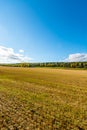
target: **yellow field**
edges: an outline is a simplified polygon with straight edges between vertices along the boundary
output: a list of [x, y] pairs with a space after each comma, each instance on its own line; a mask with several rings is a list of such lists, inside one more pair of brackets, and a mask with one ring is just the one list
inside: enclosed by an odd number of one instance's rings
[[20, 68], [4, 67], [0, 67], [0, 130], [87, 130], [87, 71], [85, 70], [71, 70], [62, 69], [40, 68]]

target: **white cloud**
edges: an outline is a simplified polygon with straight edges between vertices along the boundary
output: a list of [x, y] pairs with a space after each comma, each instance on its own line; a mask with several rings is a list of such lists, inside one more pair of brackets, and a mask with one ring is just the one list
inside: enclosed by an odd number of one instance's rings
[[24, 50], [20, 49], [19, 51], [20, 53], [24, 53]]
[[[28, 61], [33, 60], [27, 56], [23, 56], [25, 55], [19, 53], [15, 53], [13, 48], [9, 48], [2, 46], [0, 46], [0, 63], [15, 63], [26, 62], [30, 62]], [[22, 51], [23, 53], [23, 50]]]
[[76, 54], [71, 54], [68, 56], [69, 57], [65, 59], [65, 61], [70, 62], [76, 62], [83, 61], [87, 61], [87, 54], [85, 53], [74, 53]]

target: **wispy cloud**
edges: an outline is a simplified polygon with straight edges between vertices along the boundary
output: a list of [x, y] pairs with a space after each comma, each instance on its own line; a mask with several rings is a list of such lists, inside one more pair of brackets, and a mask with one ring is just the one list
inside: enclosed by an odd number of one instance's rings
[[13, 48], [9, 48], [2, 46], [0, 46], [0, 63], [17, 63], [24, 62], [28, 62], [33, 59], [29, 58], [31, 57], [25, 56], [22, 54], [20, 52], [24, 52], [24, 50], [21, 50], [19, 53], [15, 53]]
[[68, 56], [69, 57], [64, 60], [64, 61], [71, 62], [76, 62], [83, 61], [87, 61], [87, 54], [85, 53], [74, 53], [76, 54], [71, 54]]
[[4, 26], [0, 25], [0, 42], [7, 42], [9, 38], [9, 36], [8, 32]]
[[19, 51], [20, 53], [24, 53], [24, 50], [20, 49]]

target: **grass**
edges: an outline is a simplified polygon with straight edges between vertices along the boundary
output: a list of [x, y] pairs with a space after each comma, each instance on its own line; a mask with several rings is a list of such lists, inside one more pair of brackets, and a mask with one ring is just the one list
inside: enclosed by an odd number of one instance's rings
[[3, 130], [87, 130], [87, 71], [85, 70], [75, 70], [43, 68], [28, 68], [0, 67], [0, 129]]

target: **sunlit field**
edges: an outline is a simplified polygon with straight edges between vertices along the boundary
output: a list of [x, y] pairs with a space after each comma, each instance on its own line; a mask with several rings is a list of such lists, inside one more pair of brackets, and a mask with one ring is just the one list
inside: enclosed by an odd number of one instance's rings
[[0, 67], [0, 130], [87, 130], [87, 71], [85, 70], [73, 70], [63, 69], [41, 68], [28, 68]]

